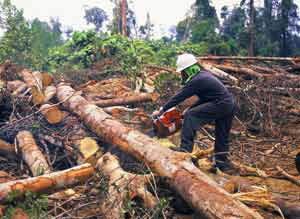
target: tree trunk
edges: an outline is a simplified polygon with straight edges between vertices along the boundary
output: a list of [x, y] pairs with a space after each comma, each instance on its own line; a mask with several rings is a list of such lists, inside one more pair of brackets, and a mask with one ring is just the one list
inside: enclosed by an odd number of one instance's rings
[[141, 94], [132, 95], [132, 96], [116, 98], [112, 99], [104, 100], [92, 101], [94, 104], [100, 107], [106, 107], [117, 106], [133, 104], [140, 103], [144, 102], [155, 101], [158, 99], [158, 95], [155, 93], [139, 93]]
[[79, 183], [84, 183], [90, 177], [94, 174], [94, 168], [89, 164], [85, 164], [73, 168], [62, 171], [56, 172], [41, 176], [20, 180], [12, 181], [5, 183], [0, 184], [0, 203], [7, 201], [8, 196], [11, 192], [18, 191], [18, 194], [21, 195], [28, 191], [40, 193], [53, 193], [56, 191], [65, 189], [76, 185]]
[[205, 69], [209, 71], [216, 76], [222, 79], [226, 79], [229, 80], [235, 84], [238, 83], [238, 79], [233, 76], [232, 76], [229, 74], [219, 69], [208, 63], [200, 62], [200, 65]]
[[[262, 74], [256, 72], [251, 69], [246, 68], [242, 67], [236, 67], [225, 65], [213, 65], [217, 68], [221, 69], [225, 71], [228, 71], [240, 74], [248, 75], [255, 78], [261, 78], [266, 75]], [[269, 74], [268, 76], [270, 76]]]
[[45, 97], [44, 102], [47, 103], [49, 101], [55, 96], [56, 92], [56, 87], [54, 86], [47, 86], [44, 91], [44, 95]]
[[255, 23], [254, 25], [255, 19], [255, 15], [254, 0], [250, 0], [249, 10], [249, 14], [250, 20], [248, 29], [249, 33], [249, 43], [248, 52], [248, 56], [254, 56], [255, 37]]
[[32, 72], [26, 69], [23, 69], [20, 74], [23, 80], [26, 84], [31, 90], [32, 98], [32, 102], [37, 105], [43, 104], [45, 97], [42, 90], [43, 88], [42, 80], [43, 82], [42, 76], [40, 72]]
[[29, 167], [34, 177], [35, 176], [42, 175], [42, 174], [51, 172], [50, 168], [43, 154], [39, 148], [36, 144], [34, 139], [31, 133], [27, 131], [22, 131], [18, 133], [16, 137], [19, 147], [22, 152], [22, 156], [24, 160]]
[[300, 62], [300, 58], [298, 57], [295, 58], [291, 57], [262, 57], [256, 56], [258, 57], [252, 57], [234, 56], [202, 56], [204, 57], [199, 57], [197, 58], [201, 61], [202, 60], [243, 60], [248, 61], [252, 60], [267, 61], [285, 61], [296, 62]]
[[142, 198], [144, 205], [148, 208], [153, 209], [157, 203], [155, 197], [148, 191], [147, 186], [148, 182], [150, 181], [151, 175], [139, 175], [130, 173], [123, 170], [119, 163], [118, 159], [114, 156], [109, 153], [107, 153], [98, 160], [97, 167], [101, 173], [109, 179], [109, 186], [107, 196], [101, 205], [101, 211], [106, 219], [115, 219], [124, 218], [124, 201], [129, 201], [128, 198], [133, 199], [136, 197]]
[[122, 1], [121, 4], [121, 9], [122, 25], [122, 34], [123, 36], [127, 36], [127, 1], [125, 0], [120, 0]]
[[202, 213], [211, 219], [219, 218], [226, 219], [242, 218], [247, 219], [261, 219], [262, 217], [257, 213], [251, 210], [240, 202], [233, 199], [227, 192], [222, 189], [211, 179], [192, 164], [190, 160], [187, 160], [187, 155], [182, 153], [174, 152], [169, 149], [162, 146], [156, 141], [138, 131], [130, 129], [114, 119], [100, 108], [93, 104], [91, 104], [78, 94], [69, 86], [62, 83], [58, 85], [57, 94], [59, 101], [66, 100], [64, 104], [67, 108], [80, 117], [84, 121], [87, 126], [104, 140], [116, 145], [125, 152], [127, 152], [145, 163], [160, 176], [168, 178], [170, 183], [193, 208]]

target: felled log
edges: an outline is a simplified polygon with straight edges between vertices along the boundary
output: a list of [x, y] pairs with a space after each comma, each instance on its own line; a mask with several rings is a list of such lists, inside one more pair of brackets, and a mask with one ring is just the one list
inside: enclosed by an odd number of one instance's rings
[[15, 149], [14, 145], [8, 143], [0, 139], [0, 154], [8, 157], [11, 158], [15, 159], [16, 157]]
[[56, 92], [56, 87], [54, 86], [47, 86], [44, 91], [44, 103], [47, 103], [49, 101], [55, 96]]
[[[89, 163], [93, 165], [95, 165], [98, 159], [102, 154], [102, 152], [99, 146], [95, 140], [93, 138], [89, 137], [87, 133], [82, 128], [78, 128], [71, 132], [72, 136], [69, 137], [68, 142], [64, 142], [64, 145], [67, 150], [73, 153], [76, 158], [78, 164]], [[79, 152], [77, 153], [75, 155], [75, 152]]]
[[62, 171], [54, 172], [49, 174], [31, 178], [20, 180], [12, 181], [5, 183], [0, 184], [0, 203], [3, 203], [7, 201], [8, 195], [12, 192], [18, 192], [19, 195], [23, 195], [27, 191], [39, 193], [53, 193], [56, 191], [68, 188], [84, 182], [94, 174], [94, 168], [89, 164], [86, 164], [78, 166]]
[[300, 58], [298, 57], [294, 58], [288, 57], [259, 57], [261, 56], [252, 57], [234, 56], [201, 56], [203, 57], [198, 57], [199, 60], [247, 60], [245, 61], [252, 60], [269, 61], [290, 61], [299, 62], [300, 60]]
[[260, 72], [266, 74], [271, 74], [276, 75], [281, 74], [273, 69], [265, 67], [263, 67], [255, 65], [250, 65], [251, 69], [252, 69], [257, 72]]
[[262, 217], [257, 213], [251, 210], [243, 204], [235, 200], [225, 191], [218, 186], [215, 182], [193, 165], [191, 161], [186, 159], [186, 155], [182, 153], [174, 152], [169, 149], [162, 146], [156, 141], [138, 131], [130, 129], [114, 119], [100, 108], [95, 105], [90, 103], [80, 96], [68, 85], [62, 83], [57, 86], [57, 96], [60, 101], [65, 100], [64, 105], [71, 111], [79, 116], [89, 128], [104, 140], [117, 146], [124, 151], [143, 161], [160, 176], [168, 178], [169, 182], [186, 201], [196, 210], [211, 219], [219, 218], [226, 219], [233, 218], [261, 219]]
[[117, 98], [106, 100], [93, 101], [94, 104], [100, 107], [104, 107], [117, 106], [133, 104], [138, 103], [153, 101], [155, 101], [158, 99], [158, 95], [154, 93], [148, 94], [150, 93], [142, 93], [134, 95], [125, 97]]
[[286, 177], [285, 178], [299, 186], [300, 186], [300, 179], [296, 177], [291, 175], [282, 169], [281, 167], [277, 166], [276, 167], [276, 168], [282, 176]]
[[18, 145], [22, 153], [22, 156], [24, 160], [30, 169], [34, 177], [35, 176], [41, 175], [47, 173], [51, 171], [49, 166], [43, 154], [37, 145], [31, 133], [27, 131], [22, 131], [17, 134], [16, 138], [18, 143]]
[[41, 72], [42, 79], [42, 83], [43, 87], [45, 87], [50, 86], [53, 82], [54, 81], [53, 76], [46, 72], [42, 73]]
[[261, 78], [265, 75], [256, 72], [251, 69], [246, 68], [242, 67], [236, 67], [225, 65], [214, 65], [215, 67], [225, 71], [228, 71], [240, 74], [248, 75], [252, 77], [259, 78]]
[[229, 74], [219, 69], [208, 63], [202, 62], [200, 62], [200, 65], [205, 69], [208, 71], [209, 71], [216, 76], [222, 79], [226, 79], [231, 81], [232, 82], [236, 84], [237, 82], [238, 84], [238, 79], [233, 76], [232, 76]]
[[26, 85], [23, 81], [17, 80], [13, 81], [8, 81], [7, 84], [7, 88], [9, 92], [13, 92], [23, 86], [24, 87], [26, 87]]
[[42, 76], [41, 73], [37, 72], [32, 72], [26, 69], [23, 69], [20, 73], [20, 75], [25, 83], [26, 83], [27, 87], [29, 87], [31, 90], [32, 97], [32, 101], [35, 105], [39, 105], [43, 103], [45, 98], [45, 97], [42, 90], [43, 88], [42, 80]]
[[98, 160], [97, 165], [98, 170], [106, 177], [109, 179], [108, 186], [109, 184], [108, 194], [104, 201], [101, 205], [101, 211], [104, 215], [104, 218], [111, 219], [115, 219], [124, 218], [124, 202], [137, 197], [142, 198], [144, 206], [151, 209], [155, 207], [157, 203], [156, 198], [148, 191], [147, 186], [150, 180], [151, 175], [140, 175], [134, 174], [124, 171], [121, 167], [117, 158], [109, 153], [107, 153]]
[[58, 107], [58, 106], [47, 104], [45, 104], [40, 107], [40, 109], [41, 113], [50, 124], [57, 124], [61, 122], [64, 118], [64, 114], [63, 113]]

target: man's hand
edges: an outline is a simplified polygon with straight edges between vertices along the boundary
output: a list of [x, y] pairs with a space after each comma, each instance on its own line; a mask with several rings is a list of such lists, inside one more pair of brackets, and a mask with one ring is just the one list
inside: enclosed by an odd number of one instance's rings
[[182, 115], [186, 115], [185, 114], [190, 108], [191, 107], [187, 107], [182, 113]]
[[162, 114], [162, 106], [160, 109], [153, 112], [151, 116], [153, 117], [157, 117]]

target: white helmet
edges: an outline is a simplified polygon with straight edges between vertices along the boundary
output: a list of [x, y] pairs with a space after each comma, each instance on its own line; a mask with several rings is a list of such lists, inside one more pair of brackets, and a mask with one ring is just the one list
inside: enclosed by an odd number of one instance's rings
[[177, 67], [176, 71], [179, 72], [180, 72], [189, 67], [197, 63], [198, 62], [195, 56], [191, 54], [185, 53], [186, 54], [179, 55], [177, 59], [177, 64], [176, 62]]

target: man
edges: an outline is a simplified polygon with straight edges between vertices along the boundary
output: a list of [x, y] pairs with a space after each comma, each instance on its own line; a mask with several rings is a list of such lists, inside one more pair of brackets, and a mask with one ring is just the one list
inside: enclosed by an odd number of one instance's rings
[[181, 135], [181, 145], [178, 151], [185, 152], [192, 152], [196, 131], [204, 124], [215, 121], [215, 167], [225, 171], [232, 168], [228, 159], [229, 145], [229, 135], [234, 115], [235, 105], [233, 96], [222, 83], [222, 82], [212, 75], [210, 72], [202, 70], [195, 57], [190, 54], [184, 54], [177, 57], [177, 71], [181, 72], [182, 82], [184, 87], [163, 106], [159, 110], [154, 112], [152, 116], [157, 116], [180, 103], [186, 99], [194, 95], [199, 96], [199, 101], [184, 112], [184, 120]]

